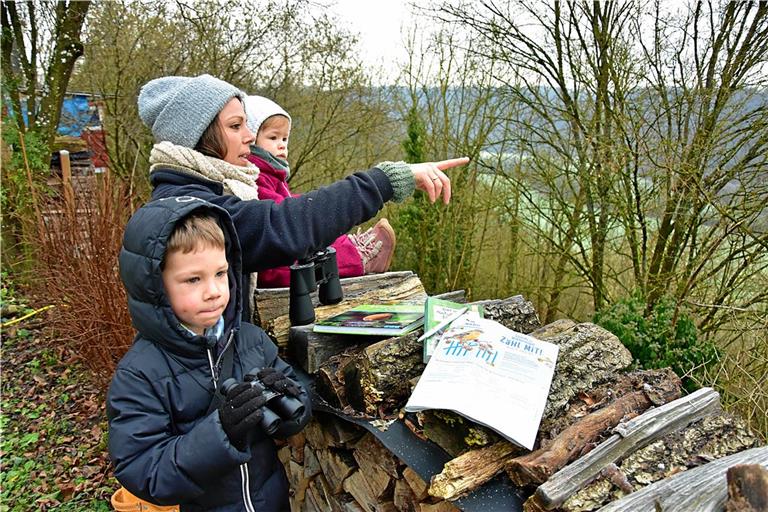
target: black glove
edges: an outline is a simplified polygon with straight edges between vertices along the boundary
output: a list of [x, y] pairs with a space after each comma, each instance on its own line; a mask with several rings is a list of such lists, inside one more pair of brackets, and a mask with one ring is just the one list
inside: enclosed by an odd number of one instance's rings
[[244, 451], [248, 440], [249, 433], [257, 428], [263, 416], [262, 408], [266, 403], [262, 388], [258, 386], [252, 386], [247, 383], [241, 383], [227, 393], [225, 402], [219, 409], [220, 422], [231, 444], [240, 451]]
[[293, 381], [287, 377], [281, 372], [271, 367], [267, 367], [259, 371], [257, 376], [262, 383], [270, 389], [283, 394], [298, 398], [301, 393], [300, 387]]

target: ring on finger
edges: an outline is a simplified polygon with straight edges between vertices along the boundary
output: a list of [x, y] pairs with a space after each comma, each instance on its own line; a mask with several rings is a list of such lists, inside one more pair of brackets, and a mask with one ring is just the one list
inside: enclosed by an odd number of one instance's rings
[[434, 181], [439, 181], [440, 179], [440, 178], [436, 176], [431, 178], [433, 182]]

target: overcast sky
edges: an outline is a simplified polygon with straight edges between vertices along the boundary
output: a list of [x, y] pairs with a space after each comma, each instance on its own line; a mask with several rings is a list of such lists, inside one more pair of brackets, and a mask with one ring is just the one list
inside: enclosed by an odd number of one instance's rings
[[364, 62], [373, 66], [382, 65], [385, 69], [395, 71], [397, 62], [405, 59], [407, 55], [404, 45], [401, 29], [409, 27], [411, 17], [409, 3], [405, 0], [336, 0], [336, 4], [329, 9], [342, 20], [349, 23], [348, 27], [351, 32], [358, 32], [363, 52], [361, 56]]

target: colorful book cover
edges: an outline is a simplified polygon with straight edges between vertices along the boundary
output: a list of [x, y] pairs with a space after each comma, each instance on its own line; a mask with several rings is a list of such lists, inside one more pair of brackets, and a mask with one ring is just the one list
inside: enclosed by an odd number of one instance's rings
[[361, 305], [339, 314], [316, 322], [313, 329], [315, 332], [326, 333], [394, 336], [401, 336], [418, 328], [423, 324], [424, 308], [420, 305], [397, 304], [393, 305], [379, 304], [377, 305]]
[[[479, 305], [468, 305], [430, 297], [425, 301], [424, 310], [424, 331], [427, 333], [434, 328], [447, 319], [459, 313], [462, 309], [466, 311], [472, 311], [482, 318], [483, 316], [483, 308]], [[441, 336], [450, 325], [449, 324], [423, 340], [423, 362], [427, 364]]]

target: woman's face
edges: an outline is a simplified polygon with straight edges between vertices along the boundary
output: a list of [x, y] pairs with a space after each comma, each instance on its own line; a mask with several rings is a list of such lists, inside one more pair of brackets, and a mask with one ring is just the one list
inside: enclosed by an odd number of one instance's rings
[[220, 112], [218, 116], [219, 125], [224, 140], [226, 152], [223, 159], [227, 162], [239, 166], [247, 166], [248, 162], [247, 158], [250, 153], [249, 145], [253, 142], [255, 138], [253, 134], [246, 126], [246, 115], [241, 101], [237, 98], [232, 98], [224, 107]]

